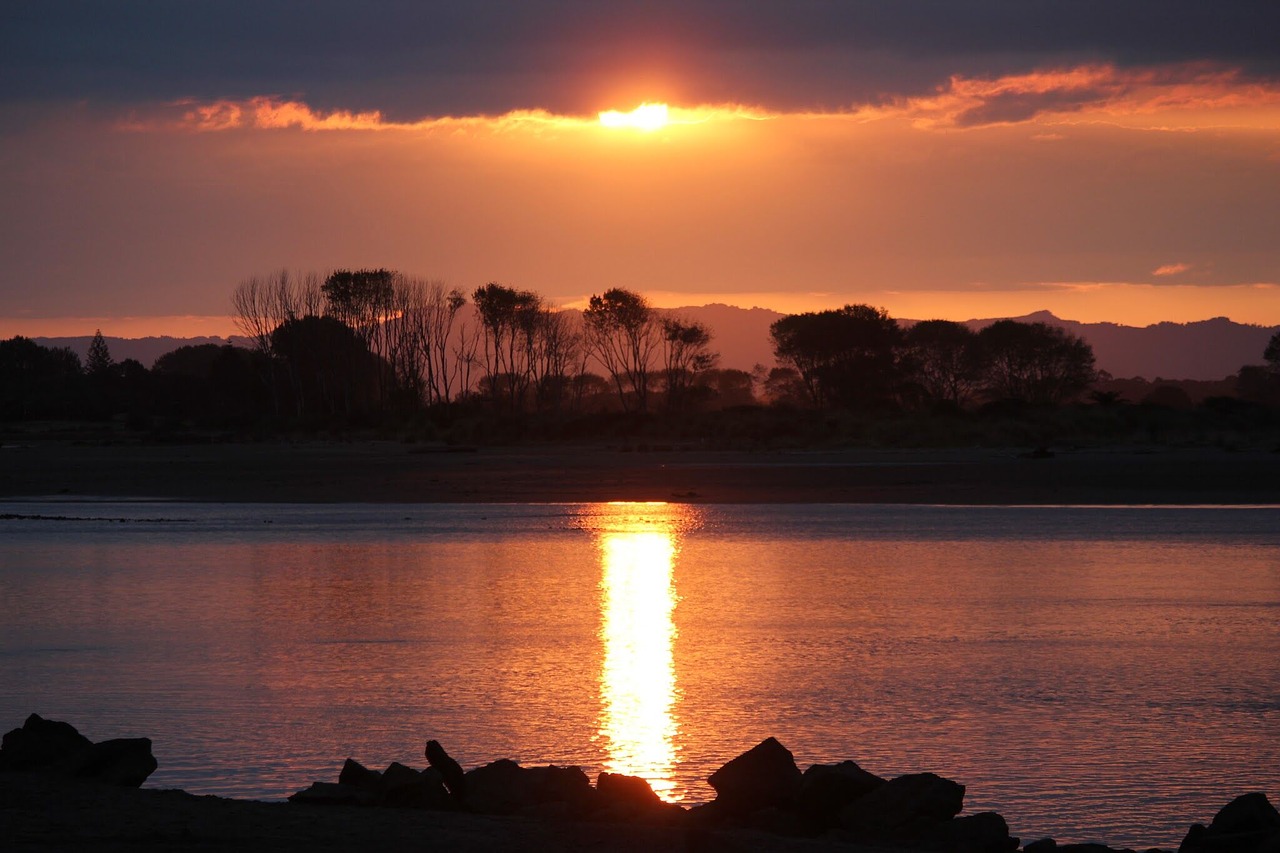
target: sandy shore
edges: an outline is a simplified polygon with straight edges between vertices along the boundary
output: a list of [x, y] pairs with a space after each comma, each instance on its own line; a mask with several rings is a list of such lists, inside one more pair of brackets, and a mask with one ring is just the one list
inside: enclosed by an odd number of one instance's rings
[[712, 503], [1173, 504], [1280, 504], [1280, 453], [1261, 451], [1229, 452], [1212, 448], [1055, 450], [1051, 458], [1032, 458], [1018, 449], [879, 451], [875, 450], [732, 452], [667, 449], [646, 451], [604, 447], [448, 448], [386, 442], [169, 445], [89, 445], [50, 442], [6, 445], [0, 451], [0, 498], [91, 496], [219, 501], [320, 502], [587, 502], [618, 500], [656, 500]]

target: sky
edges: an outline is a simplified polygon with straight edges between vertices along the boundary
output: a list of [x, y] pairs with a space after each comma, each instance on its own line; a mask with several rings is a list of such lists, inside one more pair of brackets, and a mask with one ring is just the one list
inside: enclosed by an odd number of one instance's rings
[[[558, 305], [577, 306], [611, 286], [635, 289], [665, 308], [714, 302], [801, 312], [863, 301], [912, 319], [1016, 316], [1045, 308], [1066, 319], [1139, 325], [1225, 316], [1240, 322], [1280, 325], [1280, 3], [1185, 0], [786, 0], [366, 2], [7, 0], [0, 12], [0, 335], [229, 334], [230, 296], [239, 281], [273, 272], [386, 267], [469, 291], [489, 281], [539, 292]], [[662, 127], [605, 126], [601, 111], [628, 112], [644, 103], [669, 105]]]

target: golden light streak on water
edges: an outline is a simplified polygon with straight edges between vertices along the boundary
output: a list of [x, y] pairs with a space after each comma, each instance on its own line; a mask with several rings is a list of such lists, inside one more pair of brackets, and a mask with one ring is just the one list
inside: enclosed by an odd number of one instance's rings
[[673, 616], [677, 601], [674, 580], [676, 537], [685, 510], [666, 504], [611, 504], [600, 508], [602, 525], [600, 546], [602, 563], [601, 598], [602, 617], [600, 633], [604, 651], [600, 683], [601, 712], [599, 733], [605, 743], [607, 771], [645, 778], [660, 797], [673, 802], [682, 799], [675, 782], [678, 723], [673, 709], [678, 699], [673, 653], [676, 631]]

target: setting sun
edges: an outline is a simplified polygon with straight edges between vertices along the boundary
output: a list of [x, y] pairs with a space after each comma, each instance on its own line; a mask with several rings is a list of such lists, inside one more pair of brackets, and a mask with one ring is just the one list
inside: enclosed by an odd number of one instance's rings
[[669, 106], [664, 103], [643, 103], [630, 112], [623, 112], [615, 110], [603, 111], [599, 113], [599, 120], [604, 127], [613, 128], [630, 128], [646, 131], [653, 131], [668, 125]]

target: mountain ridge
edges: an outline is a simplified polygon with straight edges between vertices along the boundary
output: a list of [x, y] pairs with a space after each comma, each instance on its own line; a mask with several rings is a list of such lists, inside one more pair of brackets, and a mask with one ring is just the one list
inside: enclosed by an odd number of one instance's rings
[[[1091, 323], [1062, 319], [1045, 309], [1019, 316], [968, 319], [962, 322], [976, 331], [1001, 319], [1048, 323], [1085, 339], [1093, 347], [1099, 368], [1118, 378], [1217, 380], [1235, 374], [1242, 366], [1261, 363], [1268, 340], [1280, 327], [1238, 323], [1223, 316], [1185, 323], [1166, 321], [1141, 327], [1108, 322]], [[786, 314], [763, 307], [742, 308], [719, 302], [664, 310], [705, 324], [713, 333], [713, 347], [721, 353], [720, 367], [749, 370], [756, 364], [773, 365], [774, 359], [769, 340], [769, 325]], [[105, 337], [110, 353], [118, 361], [133, 357], [149, 369], [160, 356], [181, 346], [209, 344], [248, 346], [251, 340], [241, 336], [200, 336], [194, 337], [151, 336], [140, 338]], [[33, 341], [47, 347], [68, 347], [85, 358], [92, 335], [65, 337], [34, 337]], [[920, 321], [900, 318], [899, 323], [908, 326]]]

